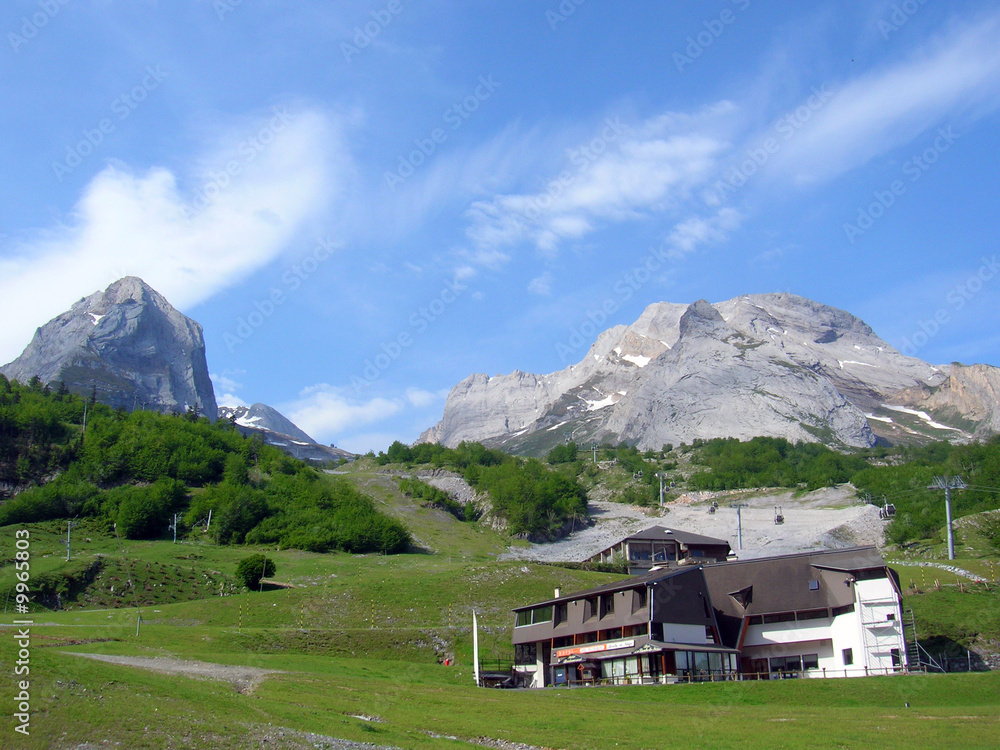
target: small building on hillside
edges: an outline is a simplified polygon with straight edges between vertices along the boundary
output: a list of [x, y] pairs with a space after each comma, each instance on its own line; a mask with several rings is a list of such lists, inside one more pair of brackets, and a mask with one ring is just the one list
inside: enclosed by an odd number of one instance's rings
[[522, 684], [538, 687], [550, 685], [641, 684], [729, 679], [767, 679], [793, 677], [838, 677], [889, 674], [907, 669], [899, 582], [873, 546], [676, 568], [661, 568], [615, 583], [535, 603], [514, 609], [515, 672]]
[[674, 567], [685, 565], [697, 565], [725, 560], [732, 553], [728, 541], [661, 526], [652, 526], [628, 537], [591, 557], [587, 561], [607, 563], [626, 561], [631, 575], [639, 575], [657, 566]]

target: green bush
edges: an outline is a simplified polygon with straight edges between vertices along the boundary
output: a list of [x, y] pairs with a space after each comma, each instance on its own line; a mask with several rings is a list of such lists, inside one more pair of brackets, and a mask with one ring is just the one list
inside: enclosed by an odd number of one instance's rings
[[276, 574], [276, 566], [273, 560], [262, 554], [253, 554], [241, 560], [238, 564], [236, 570], [236, 577], [249, 589], [258, 588], [262, 579], [271, 577]]

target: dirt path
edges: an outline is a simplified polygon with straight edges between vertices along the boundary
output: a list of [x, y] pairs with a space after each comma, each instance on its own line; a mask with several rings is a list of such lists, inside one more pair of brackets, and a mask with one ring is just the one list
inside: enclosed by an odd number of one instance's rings
[[[878, 518], [878, 508], [868, 505], [854, 505], [854, 489], [849, 486], [814, 491], [797, 499], [789, 491], [739, 499], [748, 506], [742, 509], [743, 550], [738, 554], [743, 559], [820, 549], [840, 548], [858, 545], [882, 545], [885, 522]], [[737, 511], [729, 507], [730, 499], [720, 499], [718, 511], [710, 515], [708, 499], [699, 499], [693, 502], [676, 501], [663, 508], [646, 509], [612, 502], [590, 502], [589, 507], [596, 524], [557, 542], [509, 549], [501, 558], [543, 561], [582, 561], [629, 535], [652, 525], [660, 525], [727, 540], [734, 551], [738, 551]], [[775, 506], [780, 506], [785, 520], [782, 525], [774, 525]]]
[[110, 663], [136, 667], [169, 674], [178, 674], [196, 678], [221, 680], [231, 682], [239, 693], [249, 693], [260, 684], [267, 675], [281, 673], [281, 670], [273, 670], [235, 665], [227, 665], [164, 657], [134, 657], [75, 652], [61, 652], [69, 655], [87, 658]]

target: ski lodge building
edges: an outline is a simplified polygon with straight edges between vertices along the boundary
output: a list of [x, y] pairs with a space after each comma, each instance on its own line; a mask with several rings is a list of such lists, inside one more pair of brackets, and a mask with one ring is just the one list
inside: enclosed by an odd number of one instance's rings
[[890, 674], [907, 669], [899, 581], [873, 546], [684, 567], [654, 569], [639, 576], [565, 596], [557, 590], [554, 598], [514, 609], [515, 670], [522, 683], [536, 688], [551, 685], [646, 684], [709, 680], [838, 677]]
[[676, 567], [682, 565], [696, 565], [725, 560], [732, 553], [728, 541], [661, 526], [652, 526], [619, 542], [589, 558], [589, 562], [610, 563], [623, 560], [627, 562], [630, 575], [638, 575], [646, 572], [656, 566], [665, 567]]

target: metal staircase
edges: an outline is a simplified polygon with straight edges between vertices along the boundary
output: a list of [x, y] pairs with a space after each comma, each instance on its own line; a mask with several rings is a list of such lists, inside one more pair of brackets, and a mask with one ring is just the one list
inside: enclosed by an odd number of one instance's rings
[[910, 671], [945, 671], [941, 665], [919, 644], [915, 622], [915, 617], [912, 609], [907, 609], [904, 614], [904, 633], [906, 637], [906, 644], [907, 666]]

